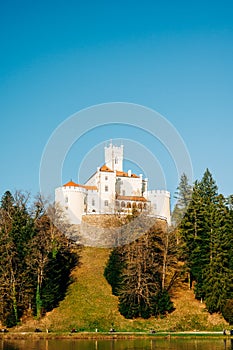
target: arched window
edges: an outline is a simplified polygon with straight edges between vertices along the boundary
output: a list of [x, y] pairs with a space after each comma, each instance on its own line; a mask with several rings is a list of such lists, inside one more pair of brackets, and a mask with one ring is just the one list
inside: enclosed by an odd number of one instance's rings
[[131, 208], [131, 203], [129, 202], [127, 202], [127, 208]]
[[125, 202], [123, 201], [122, 200], [121, 205], [122, 208], [125, 207]]
[[141, 209], [142, 209], [142, 203], [138, 203], [138, 208]]

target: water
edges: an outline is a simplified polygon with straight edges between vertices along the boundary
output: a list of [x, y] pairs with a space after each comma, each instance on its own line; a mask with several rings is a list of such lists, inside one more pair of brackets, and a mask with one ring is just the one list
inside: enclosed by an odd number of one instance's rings
[[4, 340], [4, 338], [0, 340], [0, 350], [154, 350], [164, 349], [175, 350], [233, 350], [233, 339], [185, 339], [152, 339], [154, 340], [146, 339], [122, 340], [71, 340], [73, 339], [51, 340], [48, 339], [44, 340]]

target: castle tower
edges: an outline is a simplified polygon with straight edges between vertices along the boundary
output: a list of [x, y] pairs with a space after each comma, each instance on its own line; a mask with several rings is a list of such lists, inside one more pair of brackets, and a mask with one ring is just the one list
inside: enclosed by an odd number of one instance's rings
[[123, 171], [123, 145], [119, 146], [116, 146], [111, 143], [107, 146], [105, 148], [105, 163], [107, 167], [114, 171], [116, 170], [121, 171]]

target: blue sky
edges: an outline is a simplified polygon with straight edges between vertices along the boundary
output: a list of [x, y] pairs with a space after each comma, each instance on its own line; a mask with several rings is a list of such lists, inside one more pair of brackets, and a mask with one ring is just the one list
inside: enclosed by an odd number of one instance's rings
[[[233, 194], [232, 180], [233, 176], [232, 147], [233, 115], [233, 5], [231, 1], [89, 1], [22, 1], [1, 2], [0, 9], [0, 111], [1, 115], [0, 190], [1, 195], [7, 190], [26, 190], [36, 194], [39, 190], [39, 177], [40, 163], [44, 148], [54, 130], [71, 115], [85, 108], [98, 104], [118, 101], [139, 104], [155, 110], [165, 117], [176, 129], [183, 139], [189, 151], [193, 167], [194, 179], [200, 179], [208, 166], [219, 186], [219, 191], [225, 195]], [[147, 144], [146, 137], [137, 133], [129, 133], [124, 127], [116, 127], [97, 130], [75, 145], [64, 163], [63, 180], [76, 179], [82, 157], [94, 147], [110, 138], [138, 140], [149, 148], [158, 158], [167, 176], [167, 188], [173, 194], [177, 185], [177, 179], [169, 165], [159, 145]], [[104, 160], [100, 159], [93, 165], [93, 169]]]

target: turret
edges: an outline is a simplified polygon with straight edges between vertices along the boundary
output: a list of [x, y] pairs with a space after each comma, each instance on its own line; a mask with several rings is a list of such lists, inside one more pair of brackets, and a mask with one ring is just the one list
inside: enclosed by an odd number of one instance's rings
[[116, 146], [111, 143], [107, 146], [105, 148], [105, 162], [106, 166], [110, 168], [111, 170], [115, 171], [115, 170], [119, 171], [123, 171], [123, 145], [119, 146]]

